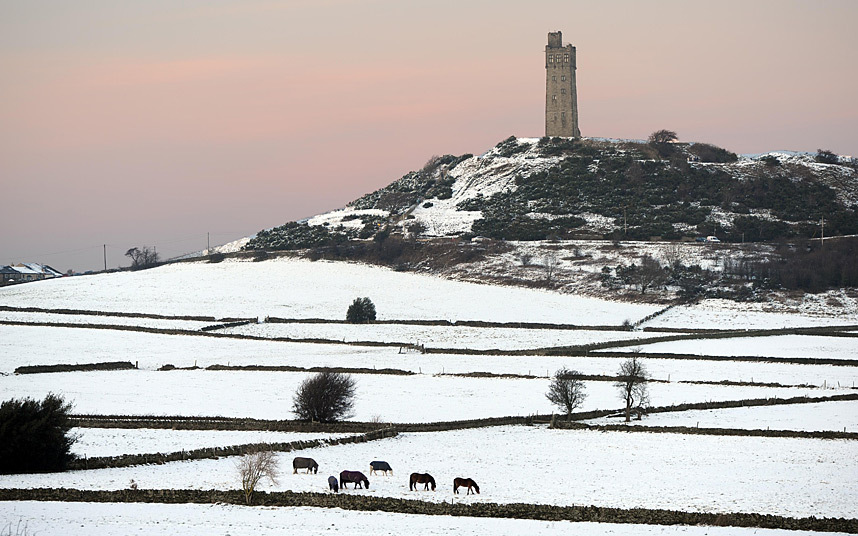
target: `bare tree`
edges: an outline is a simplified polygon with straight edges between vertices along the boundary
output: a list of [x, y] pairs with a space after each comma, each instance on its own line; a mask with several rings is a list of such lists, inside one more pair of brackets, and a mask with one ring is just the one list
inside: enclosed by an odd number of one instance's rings
[[654, 287], [658, 287], [664, 284], [667, 280], [668, 275], [657, 260], [647, 254], [641, 260], [641, 264], [637, 272], [636, 277], [637, 283], [643, 295], [647, 289]]
[[355, 394], [355, 382], [350, 375], [334, 372], [324, 371], [304, 380], [298, 389], [293, 399], [293, 411], [300, 420], [323, 422], [331, 422], [351, 416]]
[[148, 268], [156, 265], [159, 261], [159, 257], [155, 249], [144, 245], [141, 249], [136, 247], [130, 249], [124, 254], [132, 260], [131, 270], [135, 270]]
[[619, 372], [619, 378], [615, 385], [618, 391], [619, 396], [625, 402], [625, 421], [629, 423], [632, 410], [636, 411], [638, 420], [640, 420], [643, 411], [649, 403], [649, 398], [647, 386], [648, 374], [645, 367], [636, 355], [622, 363]]
[[586, 397], [584, 383], [579, 379], [580, 373], [576, 370], [570, 370], [564, 367], [556, 371], [550, 384], [548, 392], [546, 394], [547, 399], [566, 413], [568, 419], [570, 414], [583, 402]]
[[262, 478], [268, 478], [272, 485], [276, 485], [279, 474], [279, 464], [278, 459], [274, 452], [270, 450], [257, 450], [246, 454], [238, 461], [236, 465], [240, 478], [245, 497], [246, 504], [251, 505], [253, 494]]
[[556, 272], [559, 264], [559, 259], [556, 251], [552, 250], [545, 253], [543, 260], [543, 267], [545, 274], [545, 279], [549, 284], [554, 282], [556, 276]]

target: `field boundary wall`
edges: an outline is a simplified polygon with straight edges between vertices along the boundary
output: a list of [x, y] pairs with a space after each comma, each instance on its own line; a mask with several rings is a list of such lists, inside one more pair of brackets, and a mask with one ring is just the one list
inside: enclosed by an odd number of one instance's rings
[[[794, 518], [768, 514], [740, 513], [711, 513], [639, 508], [629, 509], [594, 506], [560, 506], [518, 503], [503, 504], [493, 503], [434, 502], [346, 493], [285, 492], [254, 492], [254, 503], [261, 506], [338, 508], [348, 510], [373, 511], [427, 515], [527, 519], [535, 520], [662, 525], [696, 525], [762, 528], [803, 531], [858, 533], [858, 519], [814, 517]], [[243, 492], [239, 490], [226, 490], [146, 489], [109, 491], [60, 488], [37, 488], [33, 489], [0, 489], [0, 501], [57, 501], [68, 502], [198, 504], [244, 504]]]

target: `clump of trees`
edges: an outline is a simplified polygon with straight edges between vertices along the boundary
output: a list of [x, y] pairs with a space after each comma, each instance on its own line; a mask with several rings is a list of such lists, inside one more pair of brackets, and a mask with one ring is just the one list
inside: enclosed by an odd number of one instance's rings
[[665, 129], [654, 131], [648, 138], [648, 144], [657, 150], [661, 157], [666, 157], [671, 155], [674, 151], [673, 144], [678, 138], [677, 132]]
[[304, 380], [299, 387], [293, 399], [293, 412], [299, 420], [322, 422], [323, 423], [334, 422], [351, 416], [354, 404], [355, 392], [355, 381], [349, 374], [324, 371]]
[[13, 399], [3, 402], [0, 406], [0, 474], [47, 472], [63, 471], [74, 458], [71, 449], [77, 437], [69, 433], [72, 426], [69, 417], [72, 405], [57, 395], [49, 394], [41, 401], [28, 398], [22, 399]]
[[585, 386], [582, 380], [580, 380], [580, 372], [564, 367], [556, 371], [550, 383], [546, 398], [553, 404], [566, 413], [568, 419], [570, 414], [586, 400]]
[[638, 357], [634, 356], [621, 364], [618, 376], [618, 381], [614, 384], [619, 396], [625, 405], [625, 421], [630, 422], [632, 412], [635, 412], [639, 421], [642, 415], [649, 403], [649, 395], [647, 385], [649, 375], [644, 365]]
[[126, 251], [125, 255], [131, 259], [131, 269], [134, 270], [144, 269], [153, 267], [159, 263], [159, 256], [154, 247], [143, 246], [139, 248], [133, 247]]
[[236, 462], [236, 467], [241, 483], [247, 505], [252, 505], [252, 496], [261, 480], [266, 478], [270, 481], [272, 485], [277, 485], [279, 474], [279, 460], [273, 451], [269, 450], [255, 450], [246, 454]]
[[346, 321], [350, 323], [368, 323], [376, 321], [376, 310], [372, 301], [367, 297], [359, 297], [354, 300], [347, 310]]
[[818, 149], [817, 153], [815, 157], [815, 161], [819, 163], [831, 164], [835, 164], [839, 163], [839, 158], [836, 153], [829, 150], [822, 149]]

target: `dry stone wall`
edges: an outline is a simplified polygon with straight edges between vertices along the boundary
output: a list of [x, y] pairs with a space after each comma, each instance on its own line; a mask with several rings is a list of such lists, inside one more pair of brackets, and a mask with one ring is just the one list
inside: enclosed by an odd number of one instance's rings
[[[315, 507], [430, 515], [526, 519], [554, 521], [648, 524], [653, 525], [696, 525], [749, 527], [804, 531], [858, 533], [858, 518], [794, 518], [764, 514], [736, 513], [709, 513], [637, 508], [629, 509], [589, 506], [558, 506], [533, 504], [463, 503], [432, 502], [352, 494], [315, 493], [309, 492], [283, 492], [254, 492], [254, 504], [272, 507]], [[42, 489], [0, 489], [0, 501], [49, 501], [82, 502], [147, 503], [243, 504], [244, 499], [242, 491], [200, 490], [162, 490], [148, 489], [109, 491], [40, 488]]]

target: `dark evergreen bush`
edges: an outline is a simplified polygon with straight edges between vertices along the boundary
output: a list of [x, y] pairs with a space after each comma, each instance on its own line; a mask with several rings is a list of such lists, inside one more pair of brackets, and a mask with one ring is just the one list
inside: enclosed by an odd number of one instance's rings
[[13, 399], [3, 402], [0, 406], [0, 474], [47, 472], [63, 471], [74, 457], [69, 450], [77, 438], [69, 433], [72, 424], [69, 419], [71, 404], [65, 402], [60, 396], [48, 394], [43, 401], [28, 399]]
[[352, 323], [369, 323], [376, 320], [376, 310], [372, 301], [366, 297], [356, 298], [347, 310], [346, 321]]

